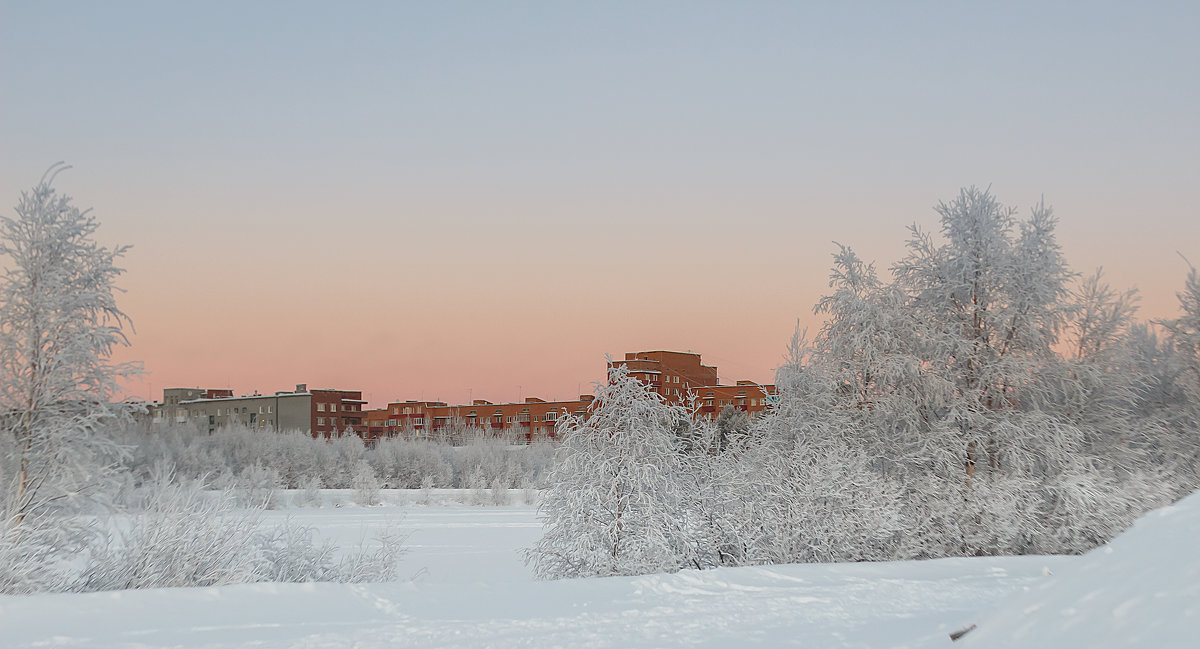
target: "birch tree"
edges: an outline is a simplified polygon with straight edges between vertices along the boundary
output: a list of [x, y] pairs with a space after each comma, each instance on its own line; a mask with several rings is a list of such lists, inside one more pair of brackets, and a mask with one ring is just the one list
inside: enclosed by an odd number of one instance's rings
[[569, 416], [557, 425], [563, 440], [560, 461], [550, 477], [551, 487], [544, 496], [540, 511], [544, 519], [545, 535], [526, 555], [538, 576], [544, 578], [626, 575], [676, 571], [682, 567], [699, 567], [688, 519], [687, 490], [680, 486], [683, 477], [681, 443], [675, 431], [689, 415], [684, 408], [669, 404], [629, 374], [625, 366], [610, 367], [608, 384], [598, 387], [595, 408], [585, 420]]
[[103, 424], [126, 411], [112, 402], [120, 379], [139, 372], [138, 366], [111, 362], [113, 349], [128, 344], [129, 318], [117, 307], [115, 281], [122, 271], [116, 264], [127, 248], [99, 246], [93, 238], [100, 224], [88, 210], [80, 210], [52, 187], [55, 176], [67, 167], [60, 164], [51, 167], [33, 189], [22, 193], [13, 217], [0, 216], [0, 255], [6, 265], [0, 281], [0, 415], [8, 450], [1, 466], [5, 493], [3, 526], [9, 532], [94, 488], [114, 447], [100, 432]]

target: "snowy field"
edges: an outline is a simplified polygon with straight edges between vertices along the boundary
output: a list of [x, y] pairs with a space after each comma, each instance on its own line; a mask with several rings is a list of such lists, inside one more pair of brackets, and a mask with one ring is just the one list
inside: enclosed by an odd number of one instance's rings
[[[369, 585], [281, 584], [0, 598], [0, 647], [461, 647], [923, 647], [1140, 646], [1191, 646], [1200, 631], [1200, 576], [1193, 550], [1200, 531], [1200, 500], [1195, 499], [1144, 519], [1132, 533], [1085, 557], [1017, 557], [864, 564], [804, 565], [728, 569], [637, 577], [536, 582], [525, 566], [519, 552], [541, 533], [534, 505], [474, 506], [452, 502], [456, 497], [442, 491], [431, 505], [412, 504], [414, 493], [385, 495], [386, 506], [364, 508], [347, 505], [269, 512], [268, 521], [286, 519], [317, 528], [343, 545], [356, 545], [374, 529], [397, 524], [412, 532], [402, 566], [403, 583]], [[976, 621], [981, 627], [958, 644], [950, 643], [948, 633]], [[339, 493], [329, 493], [328, 506], [346, 500]]]

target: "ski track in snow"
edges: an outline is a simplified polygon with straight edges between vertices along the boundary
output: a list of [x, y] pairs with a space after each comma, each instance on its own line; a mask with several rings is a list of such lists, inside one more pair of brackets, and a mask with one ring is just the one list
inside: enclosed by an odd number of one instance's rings
[[1045, 579], [1042, 571], [1074, 560], [1061, 557], [1020, 557], [869, 564], [794, 565], [680, 572], [676, 574], [544, 582], [533, 581], [518, 552], [541, 534], [534, 507], [499, 507], [433, 506], [292, 510], [270, 514], [317, 528], [343, 545], [356, 545], [371, 528], [395, 523], [401, 513], [403, 527], [414, 531], [401, 573], [417, 575], [406, 583], [355, 585], [319, 584], [256, 584], [224, 587], [0, 598], [0, 647], [172, 647], [351, 648], [432, 647], [465, 649], [539, 647], [600, 648], [796, 646], [815, 647], [952, 647], [947, 634], [970, 622], [1002, 596]]

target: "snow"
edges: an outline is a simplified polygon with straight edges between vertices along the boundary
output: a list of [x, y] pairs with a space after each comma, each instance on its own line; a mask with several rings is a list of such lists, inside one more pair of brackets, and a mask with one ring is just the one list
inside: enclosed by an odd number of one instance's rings
[[979, 620], [978, 629], [964, 638], [963, 647], [976, 648], [1035, 647], [1200, 647], [1200, 558], [1197, 553], [1200, 530], [1200, 492], [1175, 504], [1147, 514], [1128, 531], [1107, 544], [1066, 565], [1052, 577], [1003, 603], [999, 608]]
[[[266, 584], [205, 588], [0, 598], [0, 645], [7, 647], [306, 647], [311, 649], [397, 647], [786, 647], [1026, 647], [1183, 646], [1197, 636], [1200, 575], [1193, 545], [1200, 530], [1200, 495], [1149, 516], [1112, 544], [1083, 557], [1006, 557], [882, 563], [790, 565], [680, 572], [676, 574], [535, 582], [518, 551], [537, 541], [542, 531], [534, 506], [476, 507], [442, 501], [434, 505], [342, 506], [269, 512], [268, 521], [285, 519], [319, 528], [324, 536], [352, 546], [376, 529], [398, 524], [412, 532], [402, 567], [403, 583], [356, 585], [320, 584]], [[974, 622], [980, 627], [958, 643], [950, 643], [949, 633]]]

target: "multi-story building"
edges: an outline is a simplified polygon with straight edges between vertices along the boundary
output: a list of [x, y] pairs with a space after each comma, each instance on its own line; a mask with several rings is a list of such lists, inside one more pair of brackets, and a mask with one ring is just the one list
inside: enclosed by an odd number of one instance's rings
[[224, 389], [180, 388], [168, 388], [163, 390], [163, 402], [148, 405], [148, 415], [153, 423], [186, 423], [189, 419], [187, 409], [181, 403], [197, 399], [229, 397], [233, 396], [232, 390]]
[[699, 354], [687, 352], [659, 351], [626, 353], [624, 360], [611, 360], [608, 367], [625, 366], [630, 375], [640, 380], [670, 403], [677, 404], [684, 402], [690, 393], [696, 395], [697, 414], [714, 420], [725, 407], [732, 407], [744, 411], [751, 417], [756, 417], [774, 401], [776, 390], [774, 385], [760, 384], [750, 381], [737, 381], [735, 385], [720, 385], [716, 367], [703, 365]]
[[662, 351], [645, 351], [625, 354], [625, 360], [614, 360], [609, 362], [609, 367], [622, 366], [626, 367], [630, 375], [640, 380], [670, 403], [680, 403], [691, 389], [699, 386], [718, 385], [717, 367], [703, 365], [699, 354], [684, 352]]
[[254, 394], [234, 397], [231, 390], [203, 390], [196, 388], [169, 388], [164, 391], [164, 401], [155, 420], [192, 421], [202, 429], [212, 432], [220, 425], [239, 424], [253, 428], [264, 428], [276, 430], [300, 430], [318, 437], [329, 437], [362, 425], [362, 407], [366, 402], [361, 399], [361, 391], [317, 389], [309, 390], [305, 384], [299, 384], [294, 391], [280, 391], [270, 395]]
[[714, 420], [724, 408], [729, 407], [744, 411], [752, 418], [756, 418], [771, 404], [775, 402], [777, 392], [774, 385], [765, 385], [743, 380], [737, 381], [735, 385], [723, 385], [701, 386], [694, 388], [697, 401], [699, 414]]
[[554, 437], [556, 424], [566, 413], [583, 417], [595, 397], [582, 394], [579, 399], [567, 401], [546, 401], [532, 396], [518, 403], [494, 403], [484, 400], [475, 400], [469, 405], [449, 405], [444, 402], [428, 401], [408, 401], [391, 403], [385, 408], [367, 412], [364, 438], [368, 440], [401, 435], [426, 436], [443, 434], [459, 426], [477, 427], [498, 432], [510, 432], [528, 439]]

